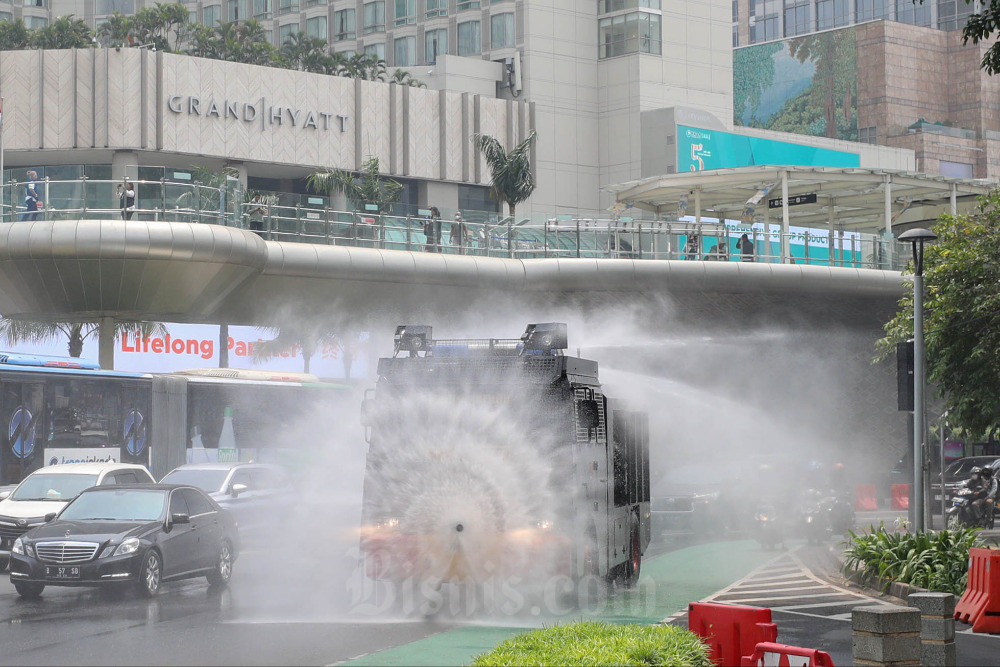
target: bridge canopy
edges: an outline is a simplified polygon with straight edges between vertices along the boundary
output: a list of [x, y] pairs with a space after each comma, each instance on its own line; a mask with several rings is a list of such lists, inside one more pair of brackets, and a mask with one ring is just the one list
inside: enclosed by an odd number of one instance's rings
[[[898, 231], [915, 226], [930, 226], [944, 213], [968, 213], [977, 205], [977, 198], [999, 185], [993, 180], [955, 178], [895, 170], [763, 165], [663, 175], [609, 186], [619, 202], [652, 212], [663, 218], [690, 216], [812, 227], [832, 224], [838, 229], [852, 231]], [[789, 204], [786, 208], [782, 204], [782, 191], [786, 186]], [[787, 218], [783, 218], [783, 209], [787, 209]]]

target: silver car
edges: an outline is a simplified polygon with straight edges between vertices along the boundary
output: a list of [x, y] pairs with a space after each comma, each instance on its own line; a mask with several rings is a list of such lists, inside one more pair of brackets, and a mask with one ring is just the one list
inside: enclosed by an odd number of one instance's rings
[[226, 463], [194, 463], [181, 465], [164, 476], [160, 481], [166, 484], [188, 484], [204, 490], [222, 507], [230, 511], [238, 522], [241, 535], [257, 531], [276, 518], [288, 513], [295, 504], [296, 495], [289, 473], [282, 467], [274, 464], [230, 462]]

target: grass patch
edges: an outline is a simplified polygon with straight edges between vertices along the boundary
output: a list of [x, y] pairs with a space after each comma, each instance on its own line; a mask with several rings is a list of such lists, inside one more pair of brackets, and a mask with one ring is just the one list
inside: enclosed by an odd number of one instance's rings
[[708, 648], [697, 635], [681, 628], [668, 625], [623, 625], [591, 621], [572, 623], [525, 632], [505, 640], [491, 651], [476, 656], [472, 663], [473, 667], [565, 665], [569, 666], [596, 666], [611, 665], [634, 666], [709, 667]]
[[878, 529], [871, 532], [859, 534], [850, 531], [844, 554], [844, 572], [849, 575], [853, 572], [859, 572], [868, 577], [880, 578], [887, 582], [897, 581], [934, 591], [950, 592], [960, 597], [966, 588], [969, 548], [986, 546], [978, 534], [981, 528], [900, 534], [887, 532], [881, 524]]

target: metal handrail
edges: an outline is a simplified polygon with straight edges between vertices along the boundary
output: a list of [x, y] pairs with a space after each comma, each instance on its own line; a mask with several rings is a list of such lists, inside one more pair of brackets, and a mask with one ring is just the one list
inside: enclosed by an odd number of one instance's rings
[[[440, 218], [441, 233], [435, 242], [425, 234], [426, 217], [416, 215], [342, 210], [330, 207], [327, 197], [290, 202], [296, 196], [285, 193], [263, 193], [262, 201], [246, 202], [239, 188], [161, 180], [130, 181], [136, 186], [137, 204], [131, 220], [216, 224], [256, 231], [264, 240], [352, 246], [396, 250], [524, 259], [565, 258], [791, 263], [856, 268], [899, 270], [905, 266], [906, 248], [893, 239], [867, 233], [837, 233], [827, 229], [812, 229], [784, 234], [792, 254], [782, 257], [782, 234], [757, 227], [732, 227], [719, 222], [678, 219], [653, 220], [625, 218], [551, 217], [538, 220], [488, 217], [488, 212], [467, 212], [480, 220], [462, 220], [466, 234], [459, 245], [451, 231], [452, 218]], [[35, 182], [42, 192], [43, 208], [29, 214], [21, 202], [11, 200], [10, 194], [23, 192], [24, 183], [11, 182], [0, 187], [0, 223], [22, 220], [94, 220], [124, 217], [114, 190], [121, 181], [84, 178], [68, 181], [44, 179]], [[743, 257], [735, 241], [745, 232], [755, 249], [752, 256]], [[260, 206], [264, 215], [250, 213]]]

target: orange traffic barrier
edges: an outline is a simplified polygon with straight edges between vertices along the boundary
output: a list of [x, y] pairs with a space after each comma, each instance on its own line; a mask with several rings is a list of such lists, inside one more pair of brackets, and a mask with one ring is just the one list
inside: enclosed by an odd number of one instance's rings
[[771, 622], [771, 610], [766, 608], [708, 603], [689, 603], [688, 612], [689, 630], [700, 636], [710, 648], [710, 658], [716, 665], [733, 666], [740, 665], [743, 657], [752, 653], [759, 642], [776, 642], [777, 634], [777, 626]]
[[909, 505], [909, 484], [893, 484], [891, 487], [891, 506], [893, 510], [901, 510], [908, 509]]
[[857, 511], [873, 511], [878, 509], [877, 494], [876, 484], [860, 484], [855, 486], [854, 503], [854, 509]]
[[968, 577], [966, 590], [956, 605], [954, 617], [960, 621], [971, 624], [973, 632], [990, 633], [1000, 633], [1000, 551], [982, 548], [971, 548], [970, 553]]
[[757, 643], [753, 654], [742, 658], [740, 667], [761, 667], [765, 666], [792, 667], [835, 667], [829, 654], [821, 650], [804, 648], [768, 642]]

